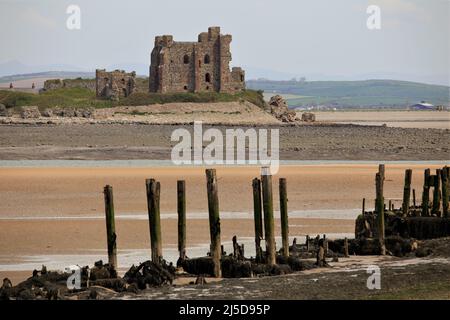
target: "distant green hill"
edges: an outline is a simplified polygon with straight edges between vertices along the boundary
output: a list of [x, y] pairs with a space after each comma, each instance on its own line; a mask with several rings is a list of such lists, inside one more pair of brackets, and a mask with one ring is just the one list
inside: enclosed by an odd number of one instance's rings
[[435, 105], [448, 105], [450, 101], [450, 87], [446, 86], [434, 85], [403, 81], [389, 80], [343, 81], [283, 81], [261, 80], [251, 80], [246, 82], [248, 88], [255, 90], [263, 90], [266, 94], [277, 93], [286, 95], [288, 103], [290, 107], [317, 105], [325, 105], [339, 107], [370, 107], [381, 106], [404, 107], [420, 101], [426, 101]]
[[12, 82], [13, 81], [24, 80], [38, 78], [52, 78], [59, 79], [86, 78], [95, 78], [95, 73], [91, 72], [65, 71], [49, 71], [45, 72], [33, 73], [26, 74], [22, 74], [12, 75], [0, 77], [0, 83]]

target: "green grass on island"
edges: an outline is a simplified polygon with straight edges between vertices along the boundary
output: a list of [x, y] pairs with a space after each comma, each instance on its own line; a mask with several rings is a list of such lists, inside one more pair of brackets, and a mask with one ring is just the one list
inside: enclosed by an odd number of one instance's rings
[[83, 108], [106, 108], [118, 106], [133, 106], [170, 103], [177, 102], [188, 102], [207, 103], [222, 102], [247, 101], [263, 108], [264, 102], [262, 91], [247, 90], [234, 94], [212, 92], [190, 93], [172, 93], [162, 94], [158, 93], [136, 92], [125, 98], [123, 98], [118, 101], [114, 101], [97, 98], [95, 92], [86, 88], [62, 88], [48, 91], [37, 94], [16, 91], [4, 90], [0, 90], [0, 103], [9, 108], [25, 106], [37, 106], [42, 109], [45, 108], [62, 107]]

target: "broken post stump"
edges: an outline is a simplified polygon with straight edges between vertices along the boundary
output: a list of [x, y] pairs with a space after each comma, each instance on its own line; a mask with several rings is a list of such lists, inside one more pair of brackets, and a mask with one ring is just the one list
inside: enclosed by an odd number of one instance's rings
[[272, 185], [272, 178], [269, 167], [263, 167], [261, 170], [262, 192], [263, 196], [264, 222], [265, 233], [266, 251], [266, 263], [270, 265], [276, 265], [276, 250], [274, 232], [273, 204]]
[[177, 201], [178, 223], [178, 243], [179, 259], [183, 261], [186, 257], [186, 198], [185, 181], [180, 179], [177, 183]]
[[152, 262], [156, 263], [160, 263], [162, 260], [162, 245], [161, 238], [160, 215], [160, 183], [153, 179], [147, 179], [146, 182], [147, 200], [149, 221], [149, 225], [151, 245], [151, 256]]
[[288, 203], [287, 195], [286, 178], [279, 178], [279, 188], [280, 210], [281, 231], [282, 239], [282, 246], [283, 246], [282, 250], [283, 254], [286, 258], [289, 257], [289, 241], [288, 239], [289, 235], [288, 218], [287, 201]]
[[412, 171], [411, 169], [406, 169], [405, 172], [404, 189], [403, 196], [402, 209], [402, 213], [404, 217], [408, 215], [410, 204], [411, 187]]
[[384, 242], [385, 234], [384, 209], [384, 198], [383, 194], [384, 174], [384, 165], [380, 165], [380, 169], [376, 176], [376, 209], [378, 221], [378, 237], [380, 245], [380, 255], [386, 255], [385, 240]]
[[221, 251], [220, 226], [219, 207], [218, 190], [216, 173], [216, 169], [206, 169], [207, 189], [208, 205], [209, 219], [210, 233], [211, 245], [210, 247], [214, 270], [213, 272], [215, 277], [221, 277]]
[[252, 182], [253, 194], [254, 221], [255, 237], [255, 242], [256, 262], [262, 262], [262, 257], [261, 240], [263, 237], [263, 221], [262, 217], [261, 188], [261, 182], [259, 178], [254, 178]]
[[116, 237], [115, 228], [115, 224], [113, 194], [113, 187], [107, 184], [104, 188], [105, 211], [106, 219], [107, 243], [108, 256], [108, 260], [109, 264], [114, 266], [114, 268], [118, 268], [117, 259]]
[[426, 169], [424, 172], [424, 182], [423, 186], [422, 203], [422, 216], [429, 216], [429, 199], [430, 179], [430, 169]]

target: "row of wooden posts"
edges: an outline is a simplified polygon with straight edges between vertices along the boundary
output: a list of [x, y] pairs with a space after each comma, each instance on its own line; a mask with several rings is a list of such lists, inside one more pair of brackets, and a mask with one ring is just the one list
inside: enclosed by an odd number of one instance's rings
[[[421, 210], [416, 210], [416, 196], [415, 189], [412, 190], [413, 200], [414, 215], [427, 217], [430, 216], [440, 216], [443, 218], [449, 218], [449, 192], [450, 168], [446, 166], [441, 169], [436, 169], [436, 175], [430, 175], [430, 169], [424, 170], [424, 180], [422, 197]], [[378, 223], [378, 237], [380, 242], [381, 252], [384, 256], [386, 252], [384, 237], [385, 239], [385, 230], [384, 213], [386, 209], [383, 192], [385, 176], [385, 165], [381, 163], [375, 177], [376, 187], [375, 212], [377, 213]], [[402, 208], [401, 207], [402, 216], [406, 217], [410, 213], [411, 195], [412, 169], [405, 169], [405, 175]], [[433, 187], [433, 198], [431, 212], [429, 207], [430, 199], [430, 188]], [[393, 203], [389, 200], [389, 211], [394, 211]], [[362, 213], [365, 214], [365, 199], [363, 199], [362, 209]], [[440, 210], [441, 205], [442, 201], [442, 214]]]
[[[268, 167], [262, 167], [261, 172], [261, 178], [254, 178], [252, 182], [253, 194], [256, 261], [260, 262], [264, 260], [267, 264], [274, 265], [276, 261], [276, 250], [274, 228], [272, 178]], [[222, 253], [218, 190], [217, 178], [215, 169], [206, 169], [207, 193], [210, 236], [210, 253], [214, 266], [214, 276], [221, 277], [221, 257]], [[160, 214], [160, 183], [154, 179], [146, 179], [146, 186], [152, 261], [158, 263], [162, 262], [162, 248]], [[117, 254], [113, 194], [113, 187], [107, 184], [104, 188], [108, 257], [109, 263], [117, 267]], [[180, 259], [186, 259], [186, 184], [184, 180], [178, 180], [177, 185], [178, 238], [178, 248]], [[287, 186], [285, 178], [279, 178], [279, 184], [281, 228], [282, 240], [282, 253], [286, 258], [289, 254], [287, 196]], [[264, 259], [261, 244], [261, 239], [265, 239], [266, 249]]]

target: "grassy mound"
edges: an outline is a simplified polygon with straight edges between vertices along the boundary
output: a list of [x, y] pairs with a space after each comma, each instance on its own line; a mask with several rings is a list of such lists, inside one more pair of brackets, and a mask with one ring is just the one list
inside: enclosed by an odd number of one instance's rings
[[166, 94], [137, 92], [119, 101], [113, 101], [97, 99], [94, 91], [84, 88], [61, 88], [40, 93], [38, 95], [30, 93], [0, 90], [0, 103], [9, 108], [34, 105], [40, 108], [65, 107], [72, 107], [81, 108], [85, 107], [96, 108], [105, 108], [117, 106], [131, 106], [159, 104], [178, 102], [197, 102], [206, 103], [240, 101], [245, 100], [261, 107], [264, 106], [262, 91], [247, 90], [234, 94], [210, 92], [194, 93], [170, 93]]

